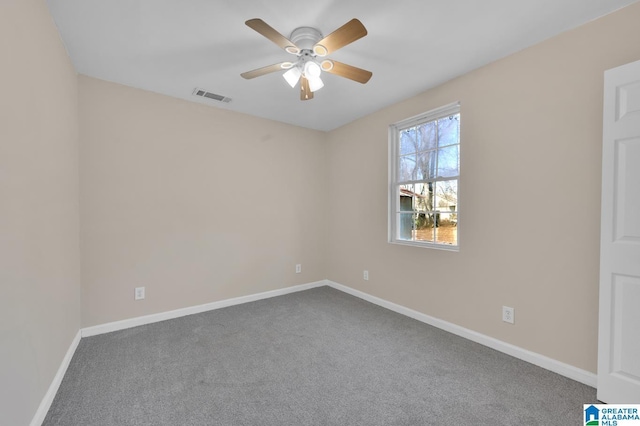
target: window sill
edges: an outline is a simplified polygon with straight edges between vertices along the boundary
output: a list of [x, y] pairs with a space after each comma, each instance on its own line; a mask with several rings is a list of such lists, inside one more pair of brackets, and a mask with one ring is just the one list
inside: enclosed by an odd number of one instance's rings
[[389, 243], [392, 244], [406, 246], [410, 246], [422, 248], [433, 249], [447, 251], [455, 252], [459, 252], [459, 245], [455, 245], [442, 244], [418, 241], [402, 240], [390, 240]]

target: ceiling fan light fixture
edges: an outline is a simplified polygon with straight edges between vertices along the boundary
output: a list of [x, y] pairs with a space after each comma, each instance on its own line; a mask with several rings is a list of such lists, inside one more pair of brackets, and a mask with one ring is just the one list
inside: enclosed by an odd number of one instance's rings
[[280, 64], [280, 67], [283, 69], [289, 69], [294, 66], [294, 63], [292, 62], [284, 62]]
[[324, 84], [320, 77], [308, 77], [309, 87], [310, 92], [314, 92], [321, 89], [324, 85]]
[[294, 88], [299, 80], [302, 74], [300, 70], [297, 66], [292, 66], [288, 71], [283, 74], [284, 78], [291, 87]]
[[326, 56], [328, 53], [328, 51], [326, 47], [322, 45], [318, 44], [317, 44], [313, 46], [313, 51], [315, 55], [322, 57]]
[[310, 79], [315, 78], [319, 78], [321, 73], [321, 68], [316, 62], [312, 61], [307, 61], [304, 66], [304, 74], [306, 78]]
[[296, 55], [299, 53], [300, 53], [300, 49], [298, 47], [294, 46], [287, 46], [286, 48], [285, 46], [285, 51], [288, 53]]
[[334, 66], [334, 63], [330, 60], [324, 60], [320, 65], [322, 70], [327, 72], [332, 70]]

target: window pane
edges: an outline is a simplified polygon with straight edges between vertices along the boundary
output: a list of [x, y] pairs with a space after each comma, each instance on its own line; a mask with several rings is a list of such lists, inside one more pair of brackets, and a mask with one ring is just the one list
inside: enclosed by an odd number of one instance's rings
[[397, 238], [403, 240], [412, 240], [414, 232], [413, 229], [416, 215], [413, 213], [400, 213], [399, 216], [398, 230], [398, 234]]
[[414, 185], [414, 209], [423, 212], [429, 212], [433, 210], [434, 202], [434, 183], [420, 183]]
[[398, 206], [400, 211], [413, 211], [414, 209], [413, 205], [414, 189], [414, 184], [408, 184], [406, 185], [400, 185], [398, 193], [399, 195], [399, 202]]
[[399, 162], [400, 162], [398, 170], [398, 181], [405, 181], [416, 180], [416, 160], [415, 155], [400, 156]]
[[420, 183], [418, 184], [407, 184], [399, 186], [399, 202], [398, 206], [400, 211], [415, 211], [424, 212], [433, 210], [434, 200], [435, 199], [434, 194], [435, 183]]
[[436, 121], [432, 121], [427, 123], [423, 124], [418, 127], [418, 132], [420, 139], [419, 150], [426, 150], [435, 149], [437, 144], [437, 136]]
[[441, 243], [448, 244], [457, 245], [457, 214], [453, 213], [437, 213], [437, 227], [435, 228], [436, 242]]
[[459, 175], [459, 145], [453, 145], [438, 150], [438, 170], [437, 177], [451, 177]]
[[455, 144], [459, 144], [459, 131], [460, 115], [456, 113], [456, 115], [449, 117], [442, 118], [438, 120], [438, 142], [439, 146], [443, 146]]
[[400, 132], [400, 155], [403, 155], [413, 153], [417, 151], [419, 146], [417, 133], [415, 127], [407, 129]]
[[428, 241], [432, 242], [435, 241], [434, 230], [434, 212], [422, 212], [416, 214], [415, 223], [415, 229], [413, 235], [413, 240], [420, 241]]
[[458, 180], [451, 180], [449, 181], [436, 182], [436, 198], [435, 202], [436, 210], [444, 212], [455, 212], [457, 209]]
[[436, 177], [436, 151], [428, 151], [424, 152], [417, 153], [417, 179], [421, 180], [432, 179]]

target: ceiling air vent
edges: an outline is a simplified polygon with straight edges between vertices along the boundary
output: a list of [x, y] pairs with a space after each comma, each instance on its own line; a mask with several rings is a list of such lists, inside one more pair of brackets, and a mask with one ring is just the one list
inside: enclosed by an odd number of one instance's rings
[[231, 101], [231, 98], [226, 97], [221, 95], [206, 91], [202, 89], [196, 88], [193, 92], [194, 95], [211, 99], [221, 102], [228, 103]]

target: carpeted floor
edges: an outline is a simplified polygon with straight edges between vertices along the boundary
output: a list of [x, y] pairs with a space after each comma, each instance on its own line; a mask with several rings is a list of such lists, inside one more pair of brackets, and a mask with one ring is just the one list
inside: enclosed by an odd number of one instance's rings
[[457, 425], [582, 425], [582, 403], [597, 403], [595, 389], [385, 309], [328, 287], [315, 289], [88, 338], [82, 339], [43, 425], [85, 426], [100, 425], [266, 425], [270, 426], [303, 425]]

